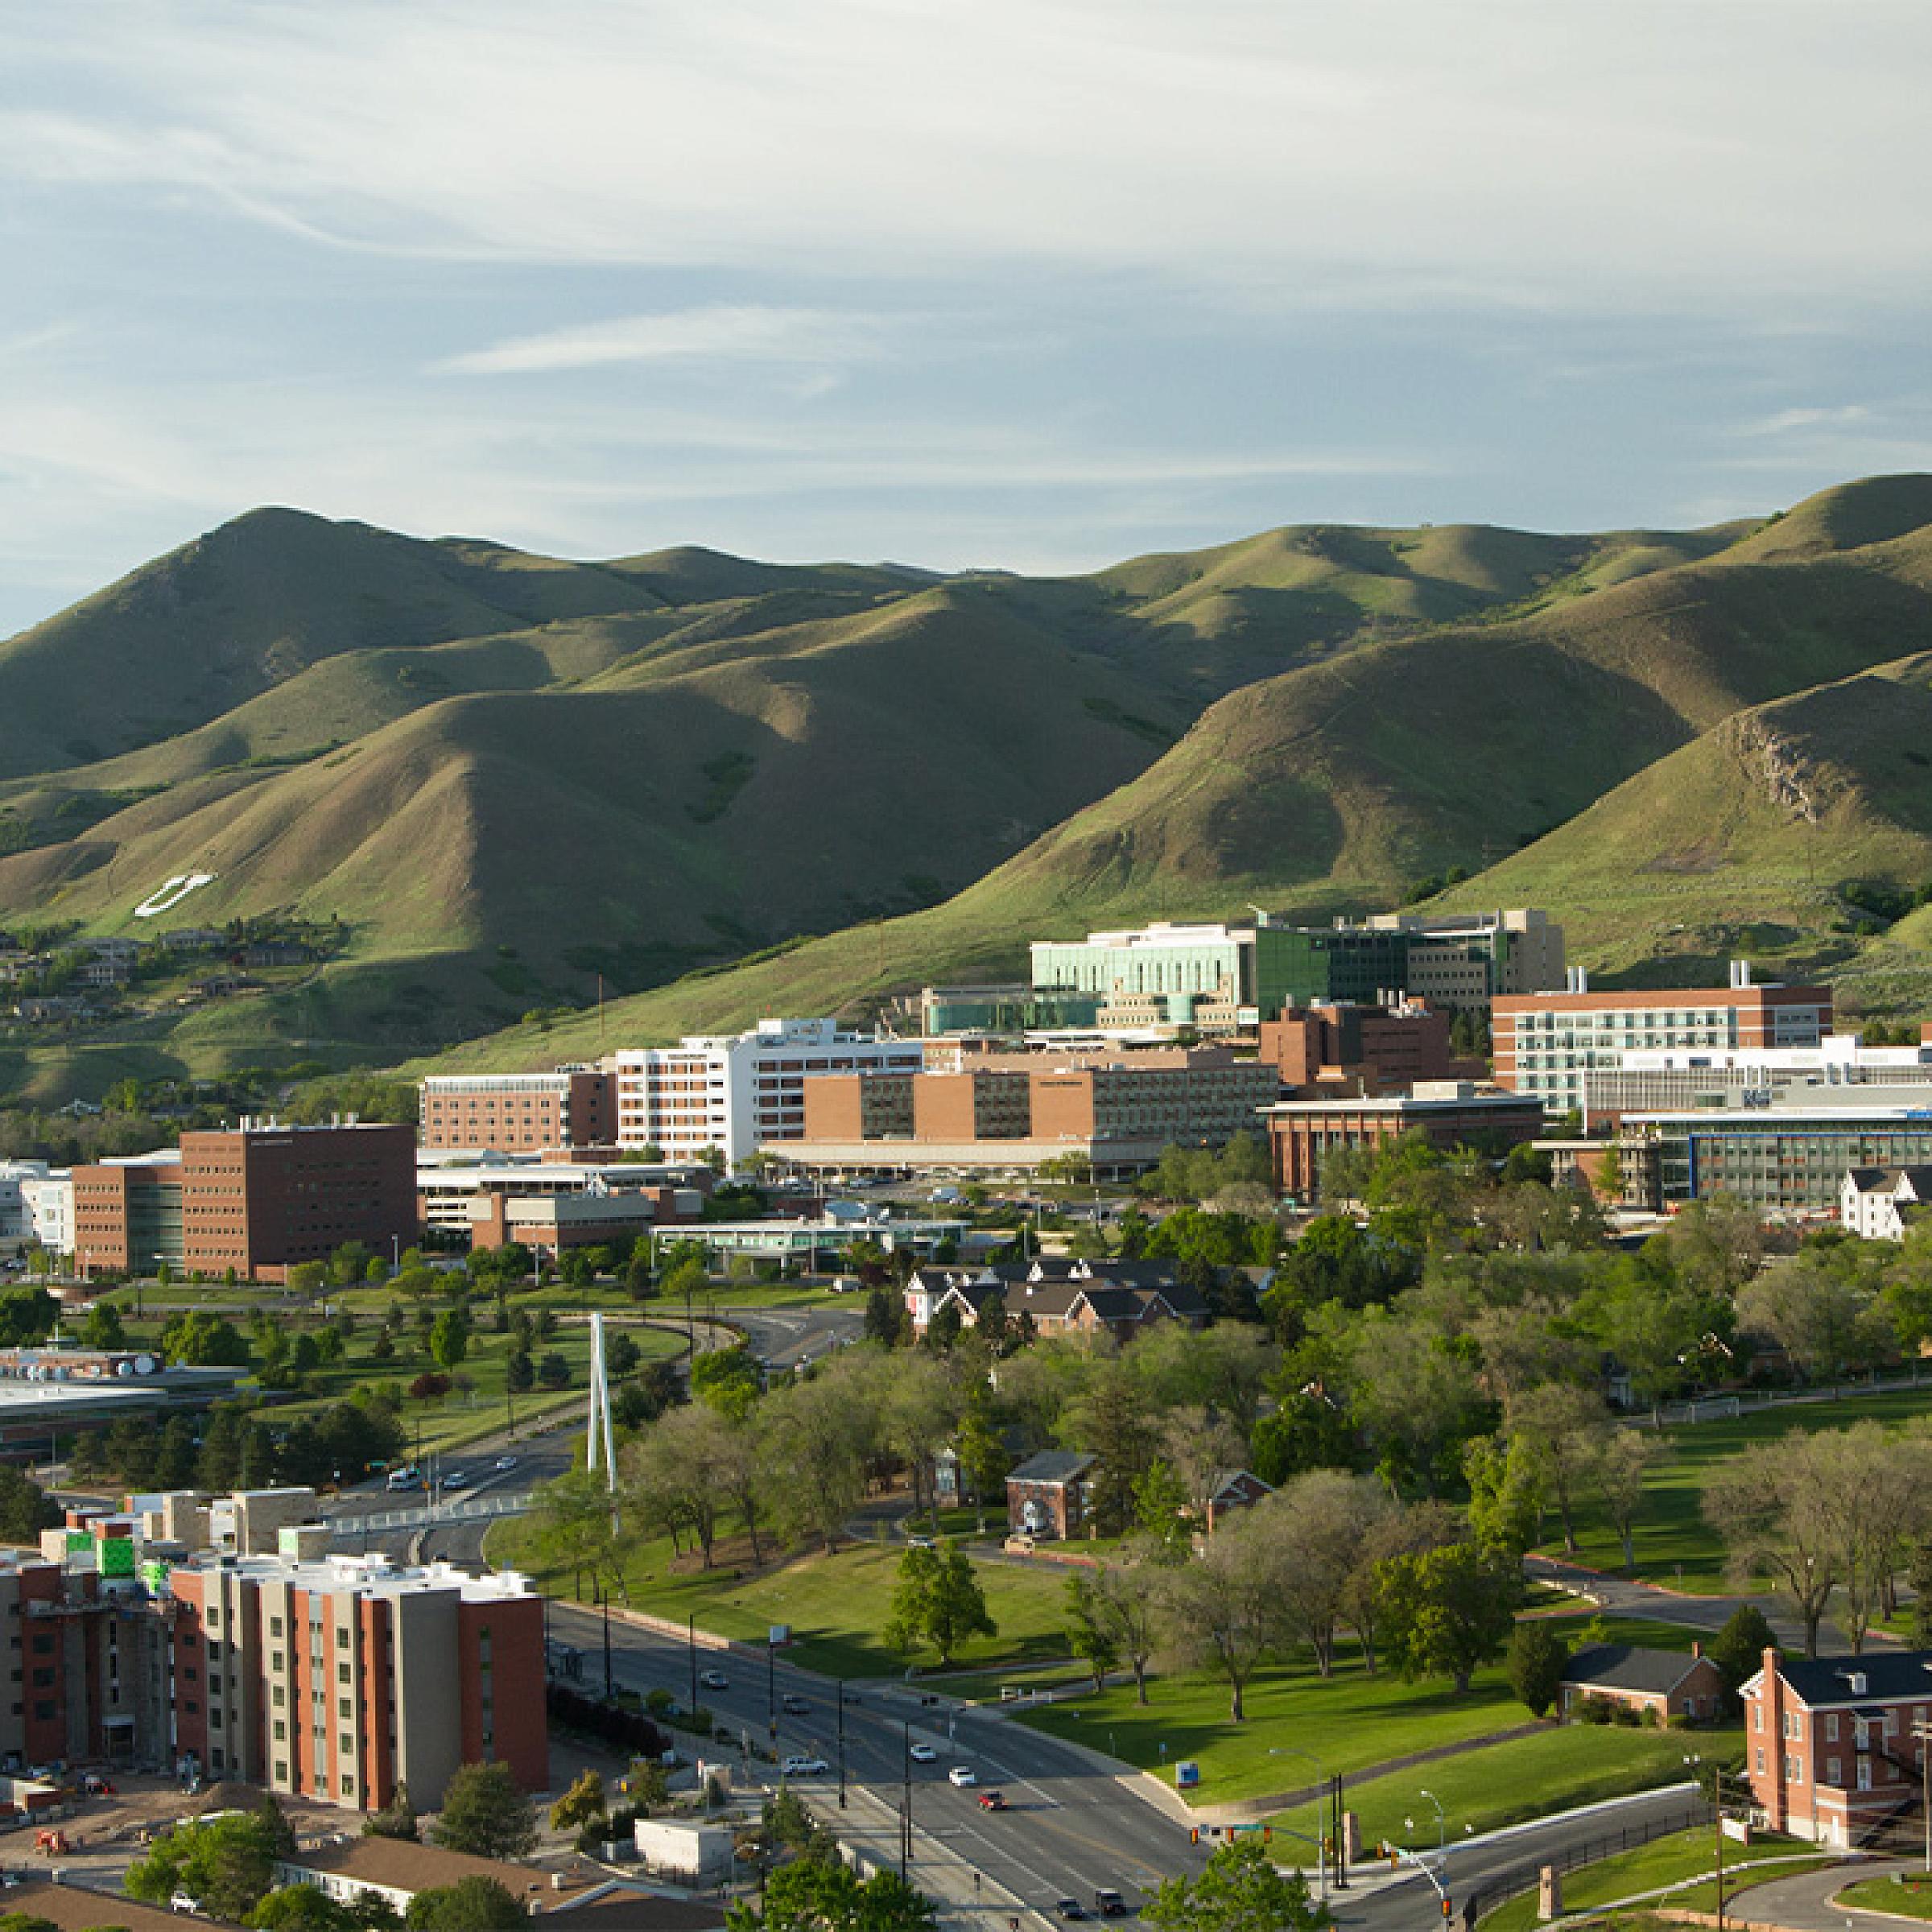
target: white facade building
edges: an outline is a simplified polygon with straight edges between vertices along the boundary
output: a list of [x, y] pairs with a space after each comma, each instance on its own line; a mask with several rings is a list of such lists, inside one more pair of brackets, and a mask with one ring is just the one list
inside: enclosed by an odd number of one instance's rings
[[35, 1245], [62, 1255], [72, 1252], [72, 1185], [69, 1170], [52, 1170], [43, 1162], [23, 1161], [0, 1163], [0, 1255], [13, 1256]]
[[921, 1044], [840, 1031], [832, 1019], [765, 1020], [754, 1030], [737, 1036], [687, 1036], [675, 1047], [621, 1050], [615, 1055], [618, 1146], [629, 1150], [656, 1146], [667, 1161], [696, 1159], [709, 1148], [720, 1148], [734, 1168], [764, 1143], [800, 1138], [804, 1125], [804, 1081], [817, 1074], [922, 1071]]
[[1856, 1167], [1846, 1172], [1840, 1191], [1840, 1220], [1847, 1230], [1865, 1239], [1899, 1241], [1904, 1237], [1906, 1210], [1932, 1201], [1932, 1169], [1921, 1166], [1885, 1169]]

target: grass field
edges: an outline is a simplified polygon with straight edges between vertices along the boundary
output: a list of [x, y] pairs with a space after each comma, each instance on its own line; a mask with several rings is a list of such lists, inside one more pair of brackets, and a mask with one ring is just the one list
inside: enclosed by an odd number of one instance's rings
[[[1737, 1730], [1687, 1733], [1571, 1724], [1395, 1772], [1345, 1788], [1345, 1802], [1360, 1817], [1364, 1841], [1369, 1846], [1385, 1839], [1416, 1851], [1435, 1847], [1437, 1837], [1436, 1811], [1421, 1792], [1432, 1791], [1443, 1806], [1449, 1841], [1625, 1794], [1686, 1781], [1686, 1753], [1735, 1744], [1742, 1736]], [[1316, 1829], [1316, 1808], [1304, 1806], [1278, 1814], [1274, 1822], [1305, 1834]]]
[[[638, 1549], [627, 1567], [625, 1600], [631, 1608], [679, 1621], [695, 1616], [700, 1627], [733, 1639], [762, 1644], [773, 1624], [791, 1626], [794, 1661], [806, 1668], [846, 1678], [899, 1676], [910, 1662], [931, 1666], [936, 1661], [929, 1650], [914, 1658], [887, 1647], [881, 1633], [891, 1617], [891, 1600], [902, 1550], [866, 1544], [799, 1557], [780, 1567], [747, 1577], [724, 1560], [711, 1572], [675, 1563], [668, 1539], [658, 1539]], [[1065, 1656], [1063, 1579], [1008, 1565], [982, 1565], [977, 1572], [998, 1636], [976, 1638], [963, 1646], [954, 1662], [968, 1665]], [[506, 1520], [493, 1526], [486, 1548], [491, 1561], [544, 1574], [534, 1554], [534, 1531], [524, 1521]], [[572, 1579], [564, 1574], [551, 1579], [568, 1589]]]
[[[1295, 1790], [1315, 1781], [1318, 1773], [1298, 1752], [1317, 1760], [1322, 1772], [1356, 1773], [1396, 1758], [1516, 1728], [1531, 1721], [1497, 1665], [1477, 1672], [1470, 1692], [1459, 1697], [1442, 1680], [1408, 1684], [1385, 1670], [1372, 1677], [1345, 1651], [1333, 1678], [1324, 1681], [1306, 1661], [1264, 1669], [1247, 1686], [1245, 1723], [1229, 1721], [1228, 1688], [1220, 1679], [1200, 1674], [1150, 1679], [1148, 1707], [1137, 1706], [1131, 1683], [1111, 1685], [1101, 1694], [1078, 1690], [1025, 1713], [1020, 1721], [1103, 1750], [1171, 1781], [1175, 1761], [1190, 1759], [1200, 1767], [1199, 1802], [1212, 1804]], [[1686, 1649], [1696, 1633], [1636, 1618], [1603, 1619], [1607, 1641]], [[1573, 1634], [1578, 1640], [1588, 1618], [1579, 1618]]]
[[[1658, 1839], [1636, 1850], [1616, 1854], [1564, 1876], [1562, 1887], [1565, 1911], [1576, 1911], [1662, 1890], [1715, 1871], [1715, 1847], [1712, 1832], [1701, 1828]], [[1799, 1858], [1803, 1845], [1778, 1835], [1755, 1835], [1749, 1847], [1728, 1840], [1724, 1846], [1727, 1901], [1734, 1889], [1730, 1876], [1733, 1866], [1746, 1867], [1765, 1860], [1791, 1860], [1764, 1876], [1787, 1876], [1831, 1861], [1826, 1857]], [[1538, 1925], [1536, 1893], [1531, 1890], [1505, 1903], [1479, 1922], [1489, 1932], [1529, 1932]], [[1705, 1890], [1697, 1886], [1657, 1902], [1674, 1907], [1690, 1906], [1690, 1894]], [[1708, 1888], [1714, 1902], [1715, 1881]]]
[[1836, 1896], [1838, 1903], [1920, 1919], [1932, 1920], [1932, 1885], [1917, 1875], [1904, 1874], [1901, 1882], [1894, 1883], [1890, 1877], [1868, 1878], [1853, 1883]]
[[[1645, 1508], [1634, 1533], [1637, 1575], [1645, 1580], [1696, 1594], [1722, 1594], [1732, 1587], [1726, 1575], [1727, 1552], [1700, 1513], [1703, 1490], [1717, 1467], [1745, 1447], [1795, 1430], [1842, 1427], [1869, 1418], [1893, 1426], [1932, 1414], [1932, 1379], [1921, 1389], [1819, 1402], [1777, 1405], [1663, 1433], [1666, 1452], [1648, 1480]], [[1622, 1551], [1612, 1530], [1597, 1513], [1586, 1510], [1579, 1521], [1579, 1563], [1620, 1575]], [[1545, 1544], [1542, 1553], [1561, 1558], [1561, 1540]]]

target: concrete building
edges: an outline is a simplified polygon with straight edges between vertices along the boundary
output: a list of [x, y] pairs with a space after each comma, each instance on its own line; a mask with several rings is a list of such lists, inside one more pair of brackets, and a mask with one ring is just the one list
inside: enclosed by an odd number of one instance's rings
[[1914, 1724], [1932, 1724], [1932, 1652], [1874, 1650], [1859, 1655], [1799, 1659], [1767, 1649], [1760, 1670], [1740, 1687], [1746, 1719], [1747, 1771], [1757, 1814], [1770, 1830], [1843, 1847], [1856, 1847], [1870, 1831], [1914, 1809], [1924, 1787], [1926, 1743], [1914, 1735]]
[[1382, 1093], [1406, 1088], [1418, 1081], [1482, 1078], [1487, 1065], [1458, 1059], [1450, 1047], [1451, 1014], [1418, 1001], [1384, 1005], [1335, 1004], [1285, 1007], [1278, 1018], [1261, 1022], [1259, 1058], [1276, 1067], [1285, 1089], [1294, 1097]]
[[811, 1082], [807, 1093], [803, 1130], [795, 1141], [765, 1150], [792, 1166], [818, 1171], [1028, 1169], [1072, 1155], [1088, 1159], [1099, 1175], [1132, 1174], [1154, 1163], [1167, 1145], [1221, 1146], [1241, 1131], [1259, 1132], [1258, 1109], [1277, 1096], [1280, 1082], [1274, 1067], [1216, 1046], [976, 1055], [952, 1071], [833, 1076]]
[[308, 1563], [267, 1557], [211, 1557], [171, 1567], [167, 1576], [171, 1758], [190, 1761], [212, 1778], [237, 1778], [352, 1809], [381, 1809], [405, 1781], [413, 1802], [433, 1810], [454, 1770], [466, 1761], [502, 1761], [527, 1790], [544, 1790], [549, 1781], [541, 1596], [514, 1571], [477, 1576], [441, 1563], [397, 1569], [379, 1557], [341, 1557]]
[[700, 1163], [601, 1162], [494, 1154], [479, 1159], [454, 1158], [445, 1150], [419, 1152], [415, 1177], [419, 1217], [424, 1228], [450, 1233], [471, 1233], [480, 1217], [478, 1205], [495, 1199], [511, 1203], [566, 1197], [634, 1197], [663, 1220], [698, 1217], [716, 1179], [712, 1170]]
[[1688, 1053], [1818, 1047], [1831, 1030], [1832, 997], [1829, 988], [1752, 985], [1748, 965], [1738, 961], [1728, 987], [1593, 993], [1579, 971], [1568, 991], [1499, 997], [1491, 1008], [1495, 1078], [1501, 1085], [1538, 1096], [1554, 1114], [1583, 1108], [1590, 1075], [1622, 1070], [1627, 1054], [1643, 1050], [1670, 1050]]
[[1850, 1232], [1870, 1240], [1901, 1241], [1909, 1220], [1917, 1218], [1915, 1210], [1932, 1203], [1932, 1166], [1889, 1169], [1858, 1168], [1847, 1170], [1840, 1185], [1839, 1220]]
[[1495, 1154], [1535, 1139], [1543, 1128], [1543, 1104], [1534, 1096], [1486, 1090], [1470, 1082], [1421, 1083], [1408, 1095], [1374, 1098], [1299, 1100], [1279, 1102], [1265, 1111], [1278, 1191], [1300, 1201], [1312, 1201], [1319, 1192], [1322, 1162], [1337, 1149], [1376, 1149], [1407, 1133], [1418, 1131], [1439, 1148], [1472, 1146]]
[[512, 1154], [609, 1149], [617, 1142], [616, 1075], [607, 1068], [576, 1067], [545, 1072], [428, 1077], [421, 1084], [419, 1134], [421, 1146]]
[[1588, 1132], [1613, 1126], [1626, 1116], [1700, 1108], [1740, 1108], [1784, 1089], [1806, 1089], [1818, 1099], [1843, 1088], [1932, 1086], [1932, 1045], [1867, 1046], [1857, 1033], [1833, 1033], [1814, 1046], [1626, 1048], [1619, 1068], [1585, 1070], [1583, 1079], [1583, 1123]]
[[1850, 1169], [1896, 1170], [1932, 1166], [1932, 1098], [1923, 1088], [1871, 1087], [1818, 1096], [1807, 1088], [1779, 1089], [1762, 1096], [1763, 1104], [1730, 1109], [1696, 1109], [1627, 1117], [1620, 1144], [1626, 1151], [1633, 1138], [1654, 1149], [1657, 1197], [1649, 1204], [1666, 1208], [1723, 1191], [1768, 1212], [1823, 1220], [1840, 1212], [1844, 1178]]
[[14, 1257], [29, 1247], [41, 1245], [34, 1203], [28, 1191], [47, 1181], [50, 1171], [44, 1162], [27, 1161], [0, 1162], [0, 1257]]
[[741, 1222], [703, 1222], [690, 1227], [654, 1229], [650, 1236], [654, 1261], [668, 1245], [691, 1241], [703, 1246], [708, 1262], [723, 1267], [737, 1257], [813, 1272], [838, 1264], [854, 1243], [871, 1242], [888, 1253], [902, 1250], [916, 1254], [930, 1254], [935, 1248], [951, 1243], [956, 1248], [968, 1232], [965, 1222], [951, 1220], [893, 1219], [889, 1208], [876, 1217], [867, 1216], [774, 1218]]
[[628, 1150], [655, 1146], [670, 1160], [692, 1160], [719, 1149], [734, 1167], [757, 1150], [798, 1139], [804, 1131], [806, 1094], [817, 1079], [828, 1075], [919, 1071], [923, 1063], [920, 1044], [841, 1031], [831, 1019], [772, 1019], [734, 1036], [688, 1036], [675, 1047], [622, 1050], [613, 1057], [617, 1089], [618, 1145]]
[[1088, 934], [1083, 941], [1036, 941], [1030, 948], [1031, 987], [1037, 996], [1085, 994], [1104, 1000], [1099, 1026], [1158, 1023], [1192, 1025], [1204, 1031], [1250, 1030], [1288, 1005], [1348, 1001], [1366, 1005], [1409, 994], [1442, 1005], [1480, 1010], [1498, 993], [1528, 992], [1562, 982], [1563, 932], [1538, 910], [1521, 910], [1474, 915], [1388, 914], [1363, 923], [1310, 927], [1262, 913], [1251, 926], [1154, 924]]
[[22, 1176], [17, 1185], [27, 1218], [28, 1241], [52, 1254], [66, 1256], [74, 1253], [72, 1170], [67, 1169], [48, 1169], [38, 1176]]
[[379, 1253], [415, 1239], [415, 1137], [409, 1126], [353, 1123], [300, 1127], [245, 1121], [237, 1129], [184, 1133], [179, 1149], [76, 1167], [73, 1171], [74, 1253], [85, 1268], [147, 1272], [165, 1261], [175, 1270], [221, 1274], [231, 1267], [243, 1278], [283, 1282], [295, 1264], [325, 1258], [348, 1241], [361, 1241]]

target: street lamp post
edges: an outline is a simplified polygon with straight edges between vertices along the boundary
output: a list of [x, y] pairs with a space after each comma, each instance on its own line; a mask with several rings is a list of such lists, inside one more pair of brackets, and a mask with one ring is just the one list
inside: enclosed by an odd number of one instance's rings
[[[1318, 1856], [1318, 1880], [1320, 1898], [1325, 1903], [1328, 1895], [1327, 1839], [1318, 1805], [1315, 1842]], [[1319, 1788], [1325, 1798], [1331, 1785], [1331, 1776], [1311, 1754], [1294, 1748], [1270, 1747], [1269, 1755], [1290, 1755], [1307, 1762], [1315, 1770], [1321, 1782]]]
[[[1439, 1847], [1438, 1880], [1445, 1919], [1450, 1915], [1450, 1901], [1447, 1882], [1446, 1846], [1446, 1817], [1439, 1799], [1430, 1790], [1422, 1788], [1418, 1794], [1429, 1800], [1437, 1812], [1439, 1822]], [[1408, 1820], [1409, 1823], [1413, 1829], [1413, 1820]]]
[[838, 1770], [839, 1779], [838, 1804], [842, 1811], [847, 1806], [847, 1775], [846, 1740], [844, 1709], [844, 1679], [836, 1679]]
[[695, 1711], [698, 1703], [698, 1667], [695, 1636], [695, 1612], [687, 1616], [687, 1647], [690, 1679], [690, 1708]]
[[775, 1641], [768, 1629], [767, 1649], [768, 1656], [768, 1735], [773, 1740], [776, 1740], [778, 1728], [775, 1686]]
[[912, 1779], [909, 1719], [903, 1722], [902, 1760], [902, 1801], [901, 1820], [900, 1874], [902, 1880], [906, 1879], [910, 1861], [913, 1830], [912, 1818]]

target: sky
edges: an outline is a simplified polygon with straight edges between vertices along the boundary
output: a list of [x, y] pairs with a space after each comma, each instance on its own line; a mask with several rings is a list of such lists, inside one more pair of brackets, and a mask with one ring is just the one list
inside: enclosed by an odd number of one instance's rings
[[0, 634], [18, 629], [249, 507], [276, 502], [423, 535], [470, 534], [572, 556], [625, 555], [688, 541], [755, 555], [1070, 571], [1296, 522], [1490, 521], [1560, 530], [1695, 524], [1767, 511], [1850, 476], [1932, 466], [1930, 6], [1855, 0], [95, 0], [16, 11], [0, 73]]

